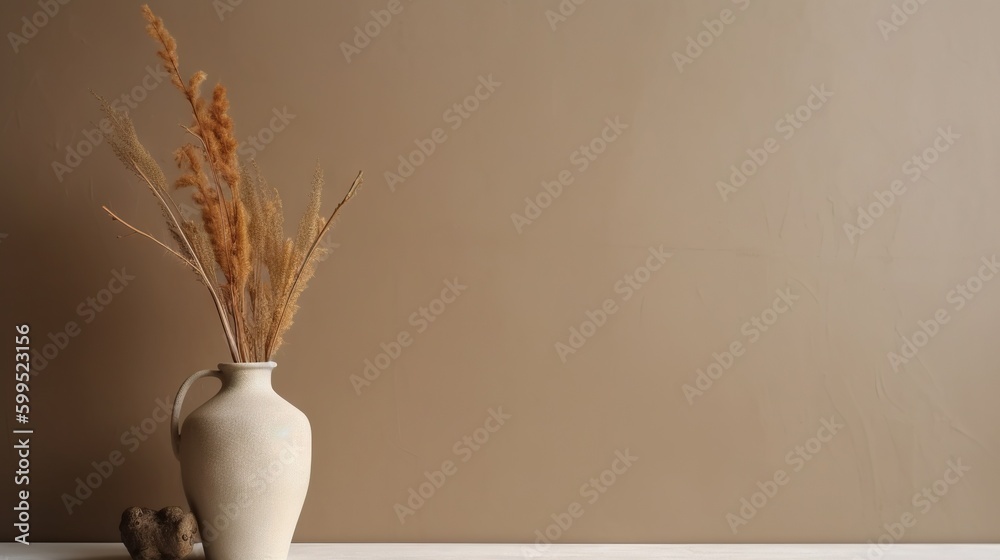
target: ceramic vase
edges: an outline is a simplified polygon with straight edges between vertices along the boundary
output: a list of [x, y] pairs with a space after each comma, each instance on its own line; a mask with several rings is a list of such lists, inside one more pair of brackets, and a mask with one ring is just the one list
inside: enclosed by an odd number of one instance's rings
[[[311, 428], [307, 417], [273, 390], [270, 377], [277, 363], [222, 363], [217, 369], [198, 371], [182, 384], [175, 399], [171, 421], [172, 450], [180, 463], [184, 492], [197, 521], [207, 560], [286, 560], [293, 535], [307, 492], [311, 468]], [[180, 414], [185, 394], [194, 382], [205, 377], [217, 377], [222, 383], [220, 391], [195, 410], [181, 423]]]

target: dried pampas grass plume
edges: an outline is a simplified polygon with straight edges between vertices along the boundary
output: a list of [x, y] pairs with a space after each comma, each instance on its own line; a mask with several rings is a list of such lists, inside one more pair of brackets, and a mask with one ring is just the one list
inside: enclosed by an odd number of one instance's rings
[[[129, 116], [98, 96], [98, 100], [111, 125], [108, 141], [117, 157], [133, 172], [156, 198], [174, 247], [129, 224], [105, 206], [104, 210], [133, 233], [153, 241], [189, 267], [208, 290], [223, 328], [234, 362], [269, 361], [280, 346], [298, 308], [298, 300], [327, 249], [319, 245], [344, 205], [356, 194], [364, 178], [360, 171], [341, 201], [327, 219], [320, 215], [324, 175], [318, 166], [314, 173], [309, 201], [293, 238], [285, 238], [282, 203], [277, 191], [266, 182], [254, 161], [242, 165], [237, 154], [238, 147], [227, 89], [220, 83], [213, 88], [210, 101], [201, 96], [201, 87], [208, 76], [200, 70], [185, 80], [180, 71], [176, 42], [159, 17], [147, 5], [141, 6], [147, 33], [158, 45], [157, 53], [175, 87], [182, 92], [191, 109], [192, 124], [184, 128], [193, 138], [174, 152], [174, 162], [181, 172], [170, 188], [165, 173], [139, 140]], [[196, 219], [185, 219], [171, 191], [187, 191], [199, 211]]]

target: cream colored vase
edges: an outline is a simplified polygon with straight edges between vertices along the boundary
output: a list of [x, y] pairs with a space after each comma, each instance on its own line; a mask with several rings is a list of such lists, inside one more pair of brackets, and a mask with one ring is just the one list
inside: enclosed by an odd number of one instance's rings
[[[275, 362], [258, 363], [223, 363], [215, 370], [203, 370], [189, 377], [180, 388], [174, 403], [171, 429], [173, 450], [180, 462], [183, 486], [188, 502], [198, 521], [207, 560], [286, 560], [295, 527], [307, 493], [311, 467], [311, 428], [307, 417], [275, 392], [270, 382]], [[181, 426], [180, 414], [184, 396], [193, 383], [204, 377], [216, 377], [222, 381], [221, 391], [188, 415]]]

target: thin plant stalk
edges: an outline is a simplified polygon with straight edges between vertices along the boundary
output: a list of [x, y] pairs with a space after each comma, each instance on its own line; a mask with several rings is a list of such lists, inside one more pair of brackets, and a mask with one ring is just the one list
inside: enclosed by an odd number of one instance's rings
[[[173, 249], [157, 239], [153, 236], [133, 226], [117, 215], [106, 206], [101, 207], [115, 221], [119, 222], [132, 231], [154, 242], [172, 254], [194, 270], [196, 272], [200, 272], [199, 267], [194, 263]], [[119, 238], [124, 237], [119, 235]]]
[[[106, 213], [115, 221], [119, 222], [132, 231], [150, 240], [164, 248], [179, 259], [185, 264], [189, 266], [197, 273], [208, 281], [201, 267], [183, 256], [151, 235], [133, 226], [121, 218], [105, 206], [102, 206]], [[216, 310], [223, 324], [229, 344], [231, 353], [235, 353], [235, 347], [232, 342], [230, 330], [226, 320], [226, 314], [213, 289], [209, 287], [210, 294], [215, 304]], [[180, 235], [184, 236], [183, 231]]]
[[[160, 193], [151, 181], [135, 163], [131, 161], [133, 170], [138, 174], [166, 208], [169, 216], [185, 244], [187, 250], [195, 259], [199, 266], [196, 270], [201, 276], [208, 288], [220, 316], [233, 359], [241, 362], [242, 357], [235, 342], [235, 338], [223, 305], [215, 289], [213, 280], [209, 278], [204, 265], [193, 248], [178, 220], [164, 199], [164, 194], [176, 209], [176, 203], [168, 193]], [[215, 274], [213, 265], [213, 279]]]

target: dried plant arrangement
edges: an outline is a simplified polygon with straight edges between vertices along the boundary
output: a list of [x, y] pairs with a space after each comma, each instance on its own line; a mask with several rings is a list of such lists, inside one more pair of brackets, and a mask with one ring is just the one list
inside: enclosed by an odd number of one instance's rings
[[134, 233], [155, 242], [191, 269], [208, 290], [220, 320], [234, 362], [268, 362], [280, 346], [298, 308], [298, 300], [327, 249], [319, 244], [344, 206], [362, 185], [363, 175], [360, 171], [341, 201], [327, 218], [319, 215], [324, 175], [318, 167], [313, 177], [311, 195], [294, 238], [284, 237], [282, 203], [277, 191], [264, 180], [255, 162], [241, 164], [237, 155], [237, 144], [225, 86], [216, 85], [209, 100], [199, 91], [207, 76], [200, 70], [186, 80], [181, 75], [176, 43], [160, 18], [145, 4], [142, 9], [148, 35], [159, 45], [157, 53], [176, 88], [182, 92], [193, 114], [193, 124], [183, 127], [192, 139], [174, 152], [174, 161], [182, 173], [172, 184], [173, 190], [190, 192], [200, 219], [193, 220], [183, 216], [163, 170], [139, 139], [129, 115], [112, 107], [106, 99], [96, 96], [111, 125], [107, 136], [114, 153], [155, 197], [167, 225], [172, 246], [128, 223], [105, 206], [108, 215]]

